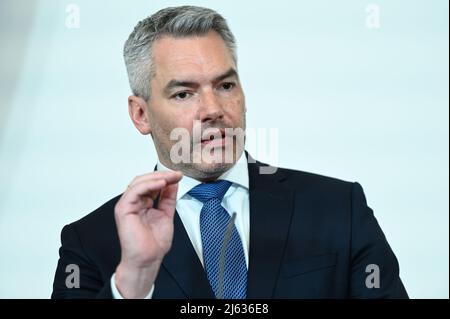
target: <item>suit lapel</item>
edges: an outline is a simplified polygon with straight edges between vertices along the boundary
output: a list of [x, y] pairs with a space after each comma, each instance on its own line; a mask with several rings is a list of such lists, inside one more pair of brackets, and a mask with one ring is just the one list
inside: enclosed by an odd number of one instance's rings
[[[248, 153], [249, 163], [250, 232], [250, 243], [247, 298], [272, 298], [282, 259], [289, 229], [293, 207], [293, 194], [291, 190], [283, 188], [282, 180], [286, 177], [279, 171], [273, 174], [260, 174], [260, 168], [264, 165], [252, 159]], [[180, 218], [176, 212], [174, 220], [174, 236], [171, 249], [165, 257], [162, 265], [177, 283], [187, 298], [215, 298], [203, 267], [192, 245]], [[157, 206], [158, 199], [154, 202]]]
[[282, 180], [284, 179], [284, 174], [279, 171], [273, 174], [260, 174], [261, 163], [251, 163], [252, 159], [250, 157], [249, 170], [250, 224], [250, 242], [248, 279], [247, 298], [272, 298], [280, 268], [289, 229], [293, 207], [293, 194], [291, 190], [283, 188]]
[[[216, 298], [212, 290], [203, 267], [193, 247], [177, 211], [175, 211], [174, 222], [174, 235], [171, 248], [164, 258], [162, 264], [162, 265], [176, 282], [187, 298]], [[155, 199], [154, 206], [156, 207], [159, 201], [159, 196]], [[154, 171], [157, 171], [157, 166], [155, 166]]]
[[177, 283], [181, 290], [183, 291], [187, 298], [215, 298], [214, 294], [211, 288], [203, 267], [193, 247], [180, 218], [176, 212], [174, 220], [174, 236], [171, 249], [164, 258], [162, 265]]

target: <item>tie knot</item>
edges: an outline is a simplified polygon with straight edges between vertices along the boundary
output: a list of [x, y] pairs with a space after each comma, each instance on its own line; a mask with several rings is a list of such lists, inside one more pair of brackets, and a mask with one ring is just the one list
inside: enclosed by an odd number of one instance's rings
[[203, 183], [198, 185], [190, 190], [188, 194], [197, 199], [203, 203], [205, 203], [211, 199], [216, 198], [221, 201], [227, 191], [231, 185], [231, 182], [224, 180], [219, 180], [213, 182]]

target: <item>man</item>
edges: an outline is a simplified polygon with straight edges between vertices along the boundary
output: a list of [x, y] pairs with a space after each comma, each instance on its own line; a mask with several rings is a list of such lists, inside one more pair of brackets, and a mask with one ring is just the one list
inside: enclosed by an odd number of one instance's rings
[[[128, 97], [129, 114], [140, 134], [151, 134], [159, 160], [155, 171], [135, 178], [123, 193], [80, 220], [64, 227], [61, 238], [60, 256], [54, 282], [53, 298], [356, 298], [406, 298], [407, 294], [399, 277], [398, 263], [366, 201], [361, 185], [303, 172], [284, 169], [267, 170], [267, 166], [255, 161], [245, 152], [242, 134], [229, 134], [245, 130], [245, 97], [238, 77], [234, 37], [223, 18], [211, 9], [189, 6], [164, 9], [138, 23], [125, 44], [124, 55], [133, 96]], [[79, 287], [70, 285], [68, 265], [79, 268]], [[173, 136], [182, 136], [184, 131], [190, 136], [187, 141], [181, 142]]]

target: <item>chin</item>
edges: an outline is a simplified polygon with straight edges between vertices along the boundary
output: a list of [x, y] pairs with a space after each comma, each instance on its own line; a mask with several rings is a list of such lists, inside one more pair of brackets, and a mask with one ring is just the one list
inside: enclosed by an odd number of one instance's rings
[[204, 174], [213, 175], [220, 175], [225, 172], [232, 167], [234, 163], [212, 163], [202, 162], [204, 163], [196, 164], [196, 169]]
[[188, 175], [196, 179], [201, 180], [207, 181], [209, 180], [213, 180], [217, 178], [233, 166], [234, 163], [208, 163], [204, 162], [202, 163], [192, 164], [189, 168], [185, 167], [184, 172]]

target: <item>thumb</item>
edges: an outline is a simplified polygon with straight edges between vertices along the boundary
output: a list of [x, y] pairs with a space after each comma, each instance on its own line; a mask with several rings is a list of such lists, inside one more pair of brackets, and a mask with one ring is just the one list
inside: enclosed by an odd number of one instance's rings
[[167, 186], [161, 190], [161, 192], [158, 204], [158, 209], [159, 209], [165, 212], [169, 217], [173, 217], [175, 211], [176, 203], [178, 188], [178, 183], [174, 183]]

